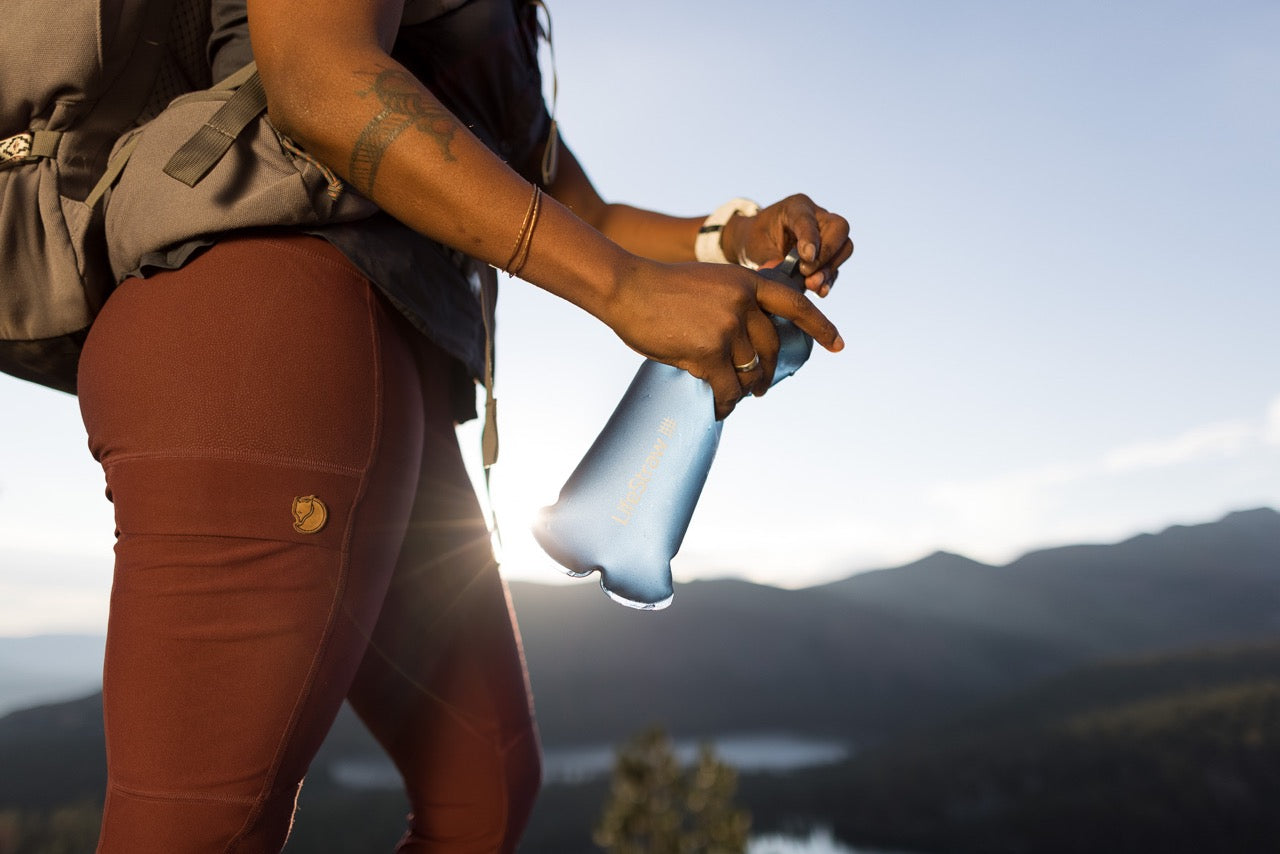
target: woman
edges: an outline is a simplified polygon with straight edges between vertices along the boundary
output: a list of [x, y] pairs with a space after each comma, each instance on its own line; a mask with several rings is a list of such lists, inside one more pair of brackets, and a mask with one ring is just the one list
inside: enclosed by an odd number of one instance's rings
[[[414, 26], [404, 0], [248, 0], [247, 21], [272, 123], [283, 135], [395, 218], [326, 228], [228, 234], [178, 268], [122, 283], [101, 312], [81, 360], [79, 393], [94, 455], [104, 464], [119, 534], [104, 683], [109, 781], [99, 852], [278, 852], [287, 837], [300, 780], [345, 697], [398, 764], [414, 810], [400, 852], [513, 852], [539, 786], [539, 751], [517, 632], [455, 440], [459, 374], [478, 374], [483, 331], [458, 288], [427, 261], [398, 277], [396, 258], [428, 258], [442, 244], [543, 287], [602, 319], [633, 349], [707, 379], [722, 418], [742, 396], [768, 388], [778, 345], [767, 312], [790, 318], [831, 351], [843, 347], [834, 327], [808, 300], [737, 265], [692, 263], [696, 257], [766, 262], [799, 245], [808, 286], [823, 296], [852, 250], [845, 221], [797, 195], [759, 211], [736, 202], [710, 218], [680, 219], [602, 201], [569, 149], [559, 146], [559, 168], [539, 174], [551, 133], [530, 40], [505, 53], [491, 40], [513, 28], [532, 38], [536, 8], [514, 0], [446, 0]], [[233, 25], [214, 34], [214, 60], [247, 44]]]

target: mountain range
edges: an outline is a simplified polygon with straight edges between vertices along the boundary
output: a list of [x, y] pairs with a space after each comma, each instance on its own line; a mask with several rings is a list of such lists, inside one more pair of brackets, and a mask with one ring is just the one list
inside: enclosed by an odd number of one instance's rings
[[[1267, 852], [1280, 830], [1271, 805], [1280, 794], [1280, 516], [1265, 508], [1234, 513], [1209, 524], [1173, 527], [1113, 544], [1046, 548], [999, 567], [940, 552], [902, 567], [859, 574], [828, 585], [791, 591], [726, 580], [684, 583], [666, 612], [635, 612], [611, 604], [592, 583], [570, 586], [511, 584], [547, 747], [612, 744], [655, 724], [682, 738], [760, 732], [834, 738], [856, 749], [844, 762], [790, 773], [744, 775], [741, 793], [761, 830], [825, 824], [846, 841], [915, 851], [970, 852]], [[0, 818], [53, 828], [56, 809], [71, 810], [91, 841], [93, 809], [103, 784], [101, 697], [91, 696], [12, 712], [0, 721]], [[341, 716], [312, 768], [291, 851], [377, 852], [392, 844], [404, 800], [395, 792], [355, 792], [338, 785], [330, 770], [340, 761], [376, 755], [377, 749], [349, 712]], [[99, 665], [101, 638], [0, 639], [0, 704], [43, 680], [50, 700], [78, 678], [89, 692]], [[607, 793], [603, 780], [546, 787], [521, 851], [592, 852], [588, 827]]]
[[1280, 515], [1270, 508], [1233, 513], [1214, 523], [1175, 527], [1112, 544], [1062, 547], [1030, 553], [1005, 566], [993, 567], [943, 552], [899, 568], [863, 573], [820, 587], [786, 591], [735, 581], [705, 581], [682, 585], [671, 608], [657, 613], [608, 608], [592, 584], [567, 589], [512, 584], [544, 735], [553, 743], [616, 739], [652, 722], [690, 735], [759, 729], [835, 734], [863, 742], [945, 717], [969, 705], [1090, 661], [1215, 645], [1280, 639]]
[[[969, 705], [1093, 660], [1280, 638], [1280, 513], [1264, 508], [1230, 514], [1219, 521], [1144, 534], [1114, 544], [1069, 546], [1032, 552], [1005, 566], [990, 566], [942, 551], [896, 569], [865, 572], [828, 585], [788, 591], [729, 579], [680, 584], [673, 606], [662, 612], [635, 612], [607, 602], [593, 582], [564, 586], [511, 583], [545, 741], [556, 745], [616, 741], [654, 722], [689, 736], [783, 730], [867, 741], [939, 719]], [[90, 692], [99, 684], [101, 638], [51, 636], [0, 640], [0, 709]]]

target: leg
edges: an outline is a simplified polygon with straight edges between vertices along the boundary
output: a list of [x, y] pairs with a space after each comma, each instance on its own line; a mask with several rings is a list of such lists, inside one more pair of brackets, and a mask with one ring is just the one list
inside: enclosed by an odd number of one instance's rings
[[[412, 502], [421, 449], [421, 403], [411, 351], [368, 284], [327, 245], [311, 238], [230, 239], [179, 271], [125, 284], [113, 295], [93, 328], [81, 365], [81, 403], [93, 451], [104, 467], [116, 512], [118, 542], [104, 678], [109, 781], [99, 852], [106, 854], [190, 854], [279, 852], [287, 836], [298, 786], [359, 665], [395, 562]], [[295, 502], [314, 495], [328, 507], [322, 528], [312, 502]]]
[[[491, 553], [489, 535], [458, 450], [453, 425], [445, 418], [428, 419], [424, 441], [423, 470], [405, 544], [370, 646], [350, 694], [352, 705], [395, 761], [404, 778], [413, 809], [410, 830], [398, 849], [405, 854], [490, 854], [514, 851], [541, 782], [540, 752], [522, 653], [506, 590]], [[426, 384], [423, 393], [427, 411], [448, 413], [443, 386]], [[420, 371], [424, 379], [444, 373], [425, 364]]]

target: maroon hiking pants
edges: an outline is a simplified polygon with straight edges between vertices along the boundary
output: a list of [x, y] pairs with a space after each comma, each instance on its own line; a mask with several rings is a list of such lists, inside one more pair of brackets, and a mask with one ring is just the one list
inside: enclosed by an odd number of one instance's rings
[[104, 468], [118, 533], [104, 680], [109, 781], [99, 851], [105, 854], [277, 853], [288, 835], [301, 779], [346, 697], [401, 771], [413, 810], [401, 852], [513, 852], [540, 783], [539, 750], [519, 640], [480, 510], [460, 457], [450, 415], [445, 356], [409, 329], [343, 256], [320, 239], [285, 235], [229, 238], [177, 271], [126, 282], [112, 295], [92, 330], [80, 366], [80, 399], [92, 451]]

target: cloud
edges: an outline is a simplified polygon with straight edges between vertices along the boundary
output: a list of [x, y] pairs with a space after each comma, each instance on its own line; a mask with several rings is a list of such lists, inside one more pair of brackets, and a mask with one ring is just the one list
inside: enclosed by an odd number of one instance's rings
[[1268, 410], [1263, 438], [1266, 443], [1270, 445], [1280, 445], [1280, 397], [1277, 397], [1271, 404]]
[[950, 481], [936, 484], [930, 496], [937, 503], [961, 511], [966, 515], [983, 515], [996, 507], [1019, 514], [1027, 512], [1025, 504], [1046, 490], [1088, 480], [1183, 465], [1203, 460], [1238, 457], [1261, 445], [1280, 445], [1280, 397], [1276, 397], [1261, 419], [1240, 419], [1221, 421], [1199, 426], [1170, 437], [1159, 438], [1117, 447], [1096, 458], [1048, 464], [968, 481]]
[[1242, 452], [1262, 435], [1257, 422], [1241, 419], [1214, 423], [1195, 428], [1173, 437], [1123, 446], [1107, 453], [1101, 465], [1102, 471], [1120, 473], [1144, 469], [1159, 468], [1183, 464], [1204, 458], [1233, 456]]

